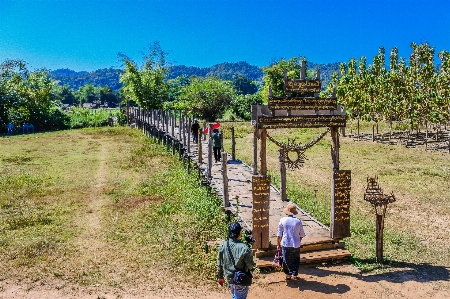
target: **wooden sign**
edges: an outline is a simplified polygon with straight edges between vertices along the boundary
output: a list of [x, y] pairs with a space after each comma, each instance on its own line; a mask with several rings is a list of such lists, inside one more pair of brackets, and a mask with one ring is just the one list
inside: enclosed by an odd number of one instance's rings
[[270, 199], [270, 179], [268, 176], [254, 175], [252, 177], [252, 186], [253, 208], [253, 225], [252, 236], [257, 240], [253, 244], [253, 249], [265, 249], [269, 248], [269, 221]]
[[346, 115], [302, 115], [300, 116], [276, 116], [270, 117], [266, 116], [258, 117], [258, 121], [257, 121], [259, 128], [263, 129], [290, 128], [309, 128], [332, 127], [346, 127]]
[[321, 80], [312, 80], [290, 79], [286, 79], [284, 83], [284, 91], [287, 93], [293, 93], [291, 92], [300, 93], [319, 93], [321, 90]]
[[275, 97], [269, 97], [268, 106], [270, 110], [291, 110], [296, 109], [319, 110], [337, 110], [337, 98], [302, 98], [294, 97], [290, 98], [282, 97], [281, 98]]
[[350, 229], [350, 202], [351, 180], [351, 170], [334, 170], [332, 180], [332, 190], [331, 213], [330, 234], [332, 239], [339, 239], [351, 236]]

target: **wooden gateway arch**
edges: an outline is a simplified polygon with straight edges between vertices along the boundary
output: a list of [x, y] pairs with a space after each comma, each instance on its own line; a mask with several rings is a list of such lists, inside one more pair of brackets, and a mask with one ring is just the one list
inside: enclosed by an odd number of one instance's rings
[[[256, 241], [253, 245], [253, 249], [268, 249], [270, 245], [269, 238], [270, 182], [270, 178], [267, 174], [266, 151], [267, 138], [276, 143], [280, 148], [280, 164], [289, 164], [292, 168], [301, 167], [304, 158], [303, 151], [312, 146], [329, 131], [331, 138], [331, 158], [332, 162], [331, 191], [330, 234], [330, 238], [337, 240], [350, 236], [350, 200], [351, 174], [350, 170], [339, 170], [339, 128], [345, 127], [346, 123], [345, 107], [338, 105], [334, 92], [332, 98], [321, 98], [319, 94], [321, 90], [320, 70], [314, 80], [305, 80], [305, 62], [302, 62], [300, 79], [287, 79], [285, 71], [284, 85], [285, 97], [274, 97], [269, 89], [268, 105], [252, 105], [252, 124], [254, 128], [253, 161], [252, 189], [253, 205], [253, 228], [252, 233]], [[329, 128], [313, 141], [306, 145], [296, 144], [292, 142], [285, 144], [278, 142], [269, 136], [267, 132], [268, 129], [290, 128], [323, 128]], [[288, 157], [288, 152], [296, 152], [297, 160], [291, 161]], [[282, 175], [281, 189], [286, 185]], [[258, 171], [258, 155], [259, 157], [259, 174]], [[258, 139], [259, 141], [259, 153], [258, 150]]]

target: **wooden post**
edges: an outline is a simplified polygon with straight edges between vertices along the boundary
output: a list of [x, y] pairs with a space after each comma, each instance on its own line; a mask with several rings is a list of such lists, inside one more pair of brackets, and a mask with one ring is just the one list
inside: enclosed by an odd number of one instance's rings
[[331, 135], [331, 150], [332, 164], [333, 170], [339, 170], [339, 136], [338, 127], [331, 127], [330, 133]]
[[182, 116], [182, 113], [180, 109], [179, 114], [179, 120], [178, 124], [179, 132], [178, 131], [179, 139], [180, 143], [182, 139], [181, 131], [182, 129], [182, 124], [181, 126], [182, 122], [181, 120]]
[[229, 196], [228, 183], [227, 164], [227, 155], [226, 151], [221, 153], [222, 157], [222, 165], [223, 185], [223, 193], [224, 199], [223, 203], [224, 207], [229, 207]]
[[160, 110], [156, 110], [156, 119], [157, 123], [156, 125], [159, 132], [160, 126]]
[[186, 144], [186, 125], [185, 121], [186, 115], [187, 114], [183, 113], [182, 120], [182, 136], [183, 146], [186, 146], [187, 142]]
[[360, 121], [359, 116], [358, 114], [357, 123], [357, 138], [360, 139]]
[[191, 141], [190, 134], [191, 122], [191, 118], [189, 118], [188, 122], [188, 126], [187, 130], [188, 134], [187, 143], [187, 150], [188, 154], [191, 152], [190, 147], [190, 139]]
[[209, 125], [208, 136], [209, 134], [208, 145], [208, 162], [207, 177], [208, 179], [211, 178], [212, 157], [213, 155], [212, 136], [212, 129], [213, 125], [211, 122]]
[[172, 123], [171, 130], [171, 136], [174, 137], [175, 137], [174, 128], [175, 130], [176, 120], [176, 114], [174, 110], [173, 112], [171, 112]]
[[267, 171], [266, 152], [266, 143], [267, 131], [266, 129], [262, 129], [261, 131], [260, 140], [260, 149], [259, 153], [260, 159], [260, 175], [265, 176], [267, 175]]
[[171, 139], [172, 151], [172, 155], [175, 155], [175, 138], [176, 137], [172, 136], [169, 138]]
[[281, 147], [279, 150], [279, 156], [280, 176], [280, 190], [281, 200], [283, 201], [287, 201], [286, 188], [286, 168], [284, 158], [284, 151]]
[[350, 202], [351, 180], [351, 170], [333, 170], [332, 174], [331, 191], [331, 202], [330, 225], [330, 238], [335, 239], [341, 239], [345, 237], [349, 237], [351, 235], [350, 230]]
[[235, 161], [236, 160], [235, 151], [235, 140], [234, 131], [234, 127], [231, 127], [231, 137], [232, 153], [232, 161]]
[[200, 129], [199, 136], [200, 136], [199, 140], [197, 144], [198, 148], [198, 161], [199, 167], [201, 166], [202, 162], [202, 157], [203, 159], [202, 154], [203, 156], [202, 149], [202, 137], [201, 139], [202, 133], [202, 129]]
[[382, 263], [384, 259], [383, 256], [383, 239], [384, 219], [384, 215], [380, 215], [378, 213], [376, 216], [376, 258], [378, 263]]
[[270, 244], [269, 239], [269, 221], [270, 199], [270, 177], [263, 175], [252, 175], [252, 187], [253, 209], [253, 226], [252, 235], [256, 240], [252, 247], [254, 249], [268, 249]]
[[190, 173], [191, 169], [191, 157], [189, 155], [185, 155], [187, 156], [187, 161], [188, 159], [187, 164], [187, 170], [188, 174]]
[[168, 134], [169, 130], [169, 124], [170, 112], [171, 111], [167, 110], [165, 112], [165, 118], [166, 130], [166, 134]]
[[126, 108], [127, 120], [127, 124], [130, 125], [130, 118], [129, 107], [130, 109], [129, 105], [129, 101], [127, 99], [126, 104]]
[[375, 142], [375, 124], [373, 124], [372, 127], [372, 142]]
[[204, 131], [203, 136], [203, 140], [206, 140], [206, 132], [205, 134], [206, 128], [206, 121], [204, 121], [203, 124], [203, 133]]
[[257, 134], [258, 136], [258, 131], [257, 127], [254, 127], [253, 145], [253, 175], [257, 175], [258, 173], [258, 166], [257, 162], [258, 156], [258, 150], [257, 143], [258, 145], [257, 139], [258, 141]]

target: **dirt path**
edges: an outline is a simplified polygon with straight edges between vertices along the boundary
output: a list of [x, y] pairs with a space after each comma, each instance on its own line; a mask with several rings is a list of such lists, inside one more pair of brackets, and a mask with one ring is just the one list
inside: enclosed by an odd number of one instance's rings
[[[331, 265], [333, 266], [313, 265], [301, 266], [299, 277], [299, 281], [291, 281], [286, 284], [283, 273], [277, 272], [259, 275], [250, 289], [248, 299], [299, 298], [329, 299], [338, 298], [407, 298], [411, 299], [422, 298], [428, 298], [447, 299], [450, 292], [450, 284], [448, 280], [448, 269], [437, 267], [423, 271], [406, 265], [392, 270], [391, 273], [364, 275], [351, 264]], [[231, 297], [227, 289], [210, 286], [201, 287], [197, 286], [187, 287], [174, 283], [170, 289], [164, 289], [157, 292], [148, 292], [149, 285], [143, 285], [141, 290], [128, 288], [103, 290], [92, 287], [72, 289], [68, 287], [60, 290], [46, 286], [36, 287], [28, 291], [25, 286], [16, 285], [5, 289], [0, 293], [0, 299], [17, 299], [21, 298], [40, 299], [54, 298], [67, 299], [115, 299], [124, 298], [135, 299], [149, 298], [153, 299], [172, 298], [184, 298], [227, 299]]]

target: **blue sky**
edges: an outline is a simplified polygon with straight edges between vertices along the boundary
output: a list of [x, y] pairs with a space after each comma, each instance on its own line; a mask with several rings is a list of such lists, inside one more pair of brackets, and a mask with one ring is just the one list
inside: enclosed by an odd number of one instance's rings
[[370, 62], [380, 46], [384, 46], [388, 54], [392, 47], [398, 47], [400, 57], [410, 57], [410, 42], [422, 43], [429, 42], [437, 51], [450, 49], [450, 3], [446, 0], [410, 0], [346, 1], [260, 0], [256, 1], [236, 0], [186, 0], [182, 1], [166, 0], [0, 0], [0, 62], [9, 59], [21, 59], [26, 61], [31, 69], [44, 68], [52, 69], [65, 68], [90, 71], [102, 68], [122, 67], [117, 55], [120, 51], [139, 63], [146, 48], [155, 41], [159, 41], [164, 51], [169, 52], [168, 60], [175, 64], [203, 67], [225, 62], [245, 61], [258, 66], [266, 66], [275, 59], [306, 55], [308, 60], [317, 63], [339, 62], [366, 56]]

